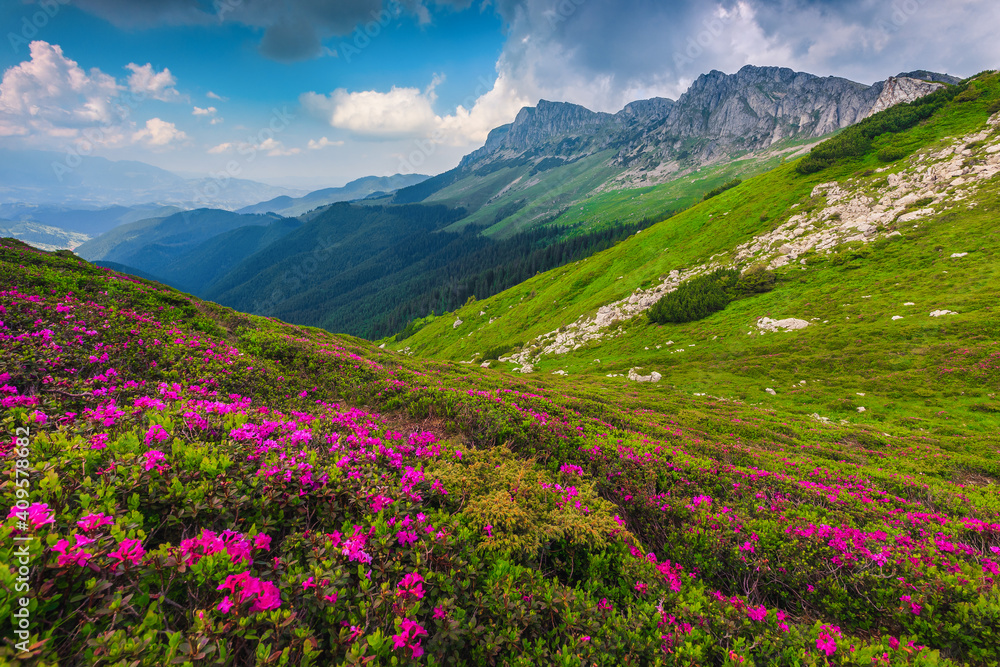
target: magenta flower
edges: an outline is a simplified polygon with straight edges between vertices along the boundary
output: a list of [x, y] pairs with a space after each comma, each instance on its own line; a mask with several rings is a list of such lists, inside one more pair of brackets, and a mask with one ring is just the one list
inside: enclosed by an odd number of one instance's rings
[[92, 513], [83, 517], [75, 523], [83, 531], [88, 532], [104, 525], [112, 525], [114, 522], [113, 518], [102, 513]]
[[397, 595], [405, 599], [412, 597], [421, 600], [424, 596], [424, 591], [422, 585], [424, 578], [419, 574], [414, 572], [404, 576], [397, 590]]
[[748, 607], [747, 612], [748, 617], [752, 620], [758, 622], [765, 621], [767, 614], [767, 610], [765, 606], [761, 605], [756, 607]]
[[161, 442], [170, 438], [162, 425], [152, 425], [147, 431], [145, 437], [145, 443], [147, 446], [157, 442]]
[[235, 597], [238, 604], [242, 604], [248, 602], [252, 603], [249, 611], [252, 613], [279, 608], [281, 603], [279, 590], [273, 583], [263, 581], [250, 575], [249, 570], [239, 574], [227, 576], [225, 582], [219, 586], [216, 590], [227, 590]]
[[82, 536], [78, 536], [77, 545], [72, 545], [67, 539], [61, 539], [50, 549], [60, 554], [57, 560], [59, 566], [64, 566], [69, 564], [73, 564], [82, 567], [93, 557], [93, 554], [82, 551], [79, 547], [84, 546], [88, 543], [94, 541], [84, 537], [83, 543], [78, 539]]
[[393, 649], [396, 650], [405, 647], [411, 650], [411, 657], [416, 658], [421, 657], [424, 652], [420, 644], [419, 636], [427, 636], [426, 630], [420, 625], [408, 618], [404, 618], [400, 623], [400, 633], [393, 635]]
[[106, 448], [109, 436], [105, 433], [100, 433], [92, 436], [89, 440], [91, 446], [90, 448], [94, 450], [98, 450]]
[[125, 539], [121, 541], [118, 549], [108, 554], [113, 559], [123, 562], [127, 561], [137, 565], [141, 563], [142, 556], [146, 553], [141, 545], [141, 541], [136, 539]]
[[164, 453], [158, 450], [153, 450], [143, 453], [144, 461], [143, 466], [144, 470], [149, 471], [155, 469], [158, 473], [170, 467], [163, 463], [166, 458]]
[[229, 596], [225, 596], [216, 608], [223, 613], [228, 613], [234, 605]]
[[54, 523], [54, 513], [49, 510], [49, 506], [45, 503], [33, 503], [26, 509], [20, 509], [16, 506], [11, 508], [7, 518], [17, 518], [23, 520], [24, 513], [27, 513], [26, 521], [34, 531], [43, 526]]
[[433, 619], [443, 620], [447, 618], [447, 613], [442, 606], [436, 606], [433, 611]]
[[898, 649], [900, 644], [899, 640], [895, 637], [890, 637], [889, 639], [889, 643], [890, 647], [894, 650]]
[[827, 656], [832, 656], [836, 650], [836, 643], [833, 637], [825, 632], [821, 632], [816, 641], [816, 648], [826, 653]]

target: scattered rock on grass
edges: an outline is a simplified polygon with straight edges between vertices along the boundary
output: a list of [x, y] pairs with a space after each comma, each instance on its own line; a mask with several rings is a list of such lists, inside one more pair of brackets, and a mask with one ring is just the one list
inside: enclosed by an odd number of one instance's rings
[[627, 376], [629, 380], [637, 382], [647, 382], [656, 383], [660, 381], [663, 376], [659, 373], [654, 371], [649, 375], [640, 375], [636, 372], [641, 369], [639, 367], [630, 369]]

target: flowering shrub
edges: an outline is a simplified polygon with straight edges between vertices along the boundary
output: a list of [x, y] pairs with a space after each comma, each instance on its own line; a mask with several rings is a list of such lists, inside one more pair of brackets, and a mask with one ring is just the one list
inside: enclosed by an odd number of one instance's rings
[[[234, 313], [149, 283], [8, 243], [0, 247], [0, 398], [4, 405], [0, 497], [9, 509], [0, 527], [0, 616], [8, 617], [28, 594], [33, 624], [26, 654], [2, 644], [0, 657], [52, 664], [552, 664], [986, 664], [1000, 660], [995, 638], [1000, 628], [1000, 503], [991, 487], [962, 486], [949, 480], [965, 469], [996, 475], [996, 442], [967, 440], [945, 449], [919, 435], [845, 453], [836, 440], [751, 407], [725, 406], [716, 413], [682, 417], [672, 403], [653, 410], [587, 395], [560, 395], [540, 381], [465, 374], [450, 365], [399, 358], [359, 341]], [[30, 486], [15, 485], [16, 427], [30, 428]], [[30, 538], [28, 592], [19, 590], [14, 538]]]

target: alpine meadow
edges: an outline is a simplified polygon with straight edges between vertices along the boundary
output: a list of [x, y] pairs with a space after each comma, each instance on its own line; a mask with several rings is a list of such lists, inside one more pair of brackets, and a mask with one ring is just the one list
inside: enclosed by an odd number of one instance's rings
[[995, 69], [1000, 9], [985, 0], [950, 6], [923, 0], [877, 9], [862, 1], [608, 2], [601, 0], [383, 3], [243, 2], [60, 0], [0, 9], [11, 48], [0, 60], [0, 593], [0, 665], [134, 667], [391, 665], [1000, 666], [1000, 73]]

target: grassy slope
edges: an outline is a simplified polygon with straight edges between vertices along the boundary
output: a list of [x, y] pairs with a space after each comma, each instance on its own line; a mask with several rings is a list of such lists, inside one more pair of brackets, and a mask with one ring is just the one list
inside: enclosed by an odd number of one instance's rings
[[[73, 537], [79, 516], [99, 509], [115, 519], [110, 537], [98, 531], [90, 568], [79, 577], [50, 550], [34, 552], [33, 640], [49, 638], [35, 658], [160, 665], [198, 645], [192, 664], [266, 664], [349, 664], [366, 655], [380, 665], [408, 662], [389, 642], [404, 615], [423, 626], [427, 664], [686, 664], [830, 665], [818, 648], [836, 638], [832, 664], [866, 665], [888, 652], [894, 664], [950, 664], [945, 658], [995, 665], [1000, 598], [979, 562], [1000, 546], [1000, 499], [997, 495], [996, 437], [930, 436], [896, 428], [823, 425], [779, 411], [629, 387], [560, 382], [547, 375], [522, 377], [445, 362], [405, 358], [356, 339], [245, 315], [78, 262], [33, 252], [8, 242], [0, 251], [0, 279], [5, 283], [3, 345], [5, 395], [15, 405], [3, 415], [5, 426], [28, 425], [33, 434], [32, 500], [56, 509], [55, 524], [36, 530], [42, 544]], [[326, 434], [347, 431], [346, 407], [365, 406], [388, 416], [362, 415], [366, 434], [430, 429], [441, 439], [446, 455], [404, 460], [427, 473], [415, 500], [400, 492], [398, 461], [360, 457], [344, 475], [344, 449], [327, 453]], [[187, 570], [177, 565], [176, 545], [202, 528], [268, 536], [271, 550], [246, 565], [215, 557]], [[891, 558], [883, 571], [867, 562], [830, 567], [844, 552], [825, 536], [790, 536], [788, 531], [810, 525], [890, 532]], [[219, 609], [218, 583], [244, 569], [280, 588], [281, 610], [259, 614]], [[229, 434], [232, 427], [284, 420], [307, 437], [267, 455]], [[369, 574], [328, 544], [323, 533], [371, 528]], [[419, 514], [448, 531], [449, 539], [405, 545], [388, 523]], [[260, 471], [290, 465], [307, 450], [313, 476], [330, 475], [321, 486], [262, 480]], [[107, 553], [126, 538], [140, 540], [148, 558], [121, 571]], [[554, 506], [551, 483], [578, 488], [592, 515]], [[409, 572], [422, 573], [427, 591], [421, 604], [399, 599], [400, 579]], [[126, 411], [106, 429], [84, 415], [113, 396]], [[155, 446], [166, 451], [164, 471], [142, 470], [144, 453]], [[359, 498], [395, 497], [395, 505], [376, 514]], [[149, 440], [150, 424], [165, 425], [174, 438], [161, 444]], [[10, 563], [14, 521], [0, 527]], [[952, 541], [976, 545], [971, 557], [949, 551]], [[252, 410], [233, 410], [234, 392], [253, 400]], [[139, 407], [138, 396], [163, 398], [166, 408]], [[102, 431], [110, 436], [103, 450], [86, 444]], [[904, 593], [923, 607], [920, 615], [898, 601]], [[767, 621], [752, 621], [748, 608], [766, 607]], [[931, 650], [894, 649], [895, 637]], [[331, 584], [314, 592], [304, 586], [310, 576]], [[429, 486], [439, 476], [450, 494], [442, 497]], [[667, 570], [651, 568], [646, 553], [654, 551]], [[87, 362], [95, 344], [111, 358]], [[3, 483], [3, 502], [13, 505], [14, 487]], [[160, 381], [172, 382], [182, 398], [170, 398]], [[335, 604], [320, 604], [319, 593], [340, 595]], [[84, 477], [80, 471], [113, 470], [119, 474]], [[942, 546], [926, 538], [927, 516]], [[360, 642], [348, 636], [351, 625], [362, 630]], [[447, 621], [431, 615], [435, 605], [446, 611]], [[611, 515], [619, 515], [627, 530], [616, 530]], [[79, 324], [97, 328], [84, 340]], [[206, 385], [219, 395], [202, 401]], [[112, 604], [119, 614], [94, 613]]]
[[[539, 371], [567, 370], [572, 381], [606, 385], [625, 381], [603, 377], [636, 366], [662, 371], [666, 380], [653, 391], [700, 392], [764, 403], [792, 411], [872, 423], [910, 424], [915, 418], [924, 429], [991, 430], [998, 426], [995, 359], [999, 336], [991, 288], [1000, 278], [1000, 265], [995, 254], [998, 184], [992, 181], [980, 189], [975, 210], [961, 209], [933, 219], [887, 244], [879, 243], [870, 257], [835, 266], [819, 255], [806, 269], [785, 268], [779, 286], [769, 294], [732, 304], [728, 309], [697, 323], [656, 327], [639, 318], [623, 325], [623, 335], [565, 356], [543, 358]], [[873, 155], [883, 141], [867, 156], [804, 178], [790, 165], [781, 166], [659, 224], [590, 259], [540, 275], [511, 290], [438, 319], [395, 348], [409, 347], [414, 354], [460, 360], [495, 346], [528, 341], [652, 283], [671, 270], [696, 265], [788, 220], [794, 204], [807, 204], [814, 185], [882, 166]], [[979, 101], [952, 104], [929, 121], [892, 139], [894, 144], [925, 148], [980, 127], [988, 116], [987, 108], [1000, 94], [995, 76]], [[830, 323], [793, 334], [746, 336], [761, 315], [826, 320]], [[926, 316], [938, 307], [958, 311], [962, 315], [943, 322]], [[608, 208], [604, 215], [624, 217], [632, 201]], [[952, 261], [950, 253], [971, 250], [970, 256]], [[982, 374], [971, 367], [985, 360], [989, 369]], [[680, 356], [669, 349], [696, 344]], [[905, 159], [893, 165], [890, 173], [907, 167]], [[775, 398], [763, 393], [765, 386], [779, 390]], [[922, 315], [892, 322], [892, 315]], [[791, 390], [791, 384], [807, 380], [804, 388]], [[854, 410], [859, 405], [869, 409], [862, 416]], [[872, 181], [887, 174], [865, 176]], [[904, 309], [906, 300], [918, 305]]]

